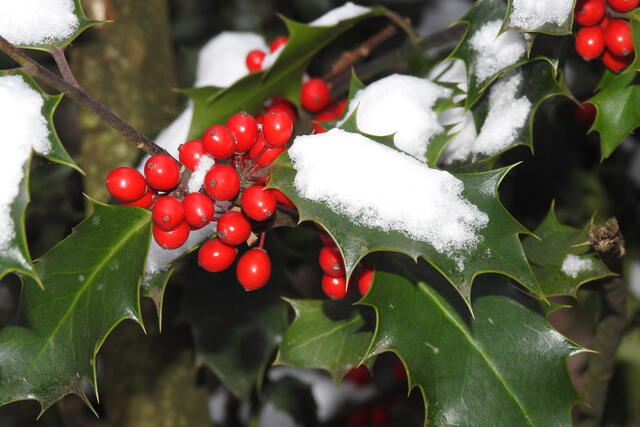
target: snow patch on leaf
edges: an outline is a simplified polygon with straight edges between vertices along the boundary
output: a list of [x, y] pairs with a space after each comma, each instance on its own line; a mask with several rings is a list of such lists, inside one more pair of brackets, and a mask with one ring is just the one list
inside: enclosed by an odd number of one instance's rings
[[351, 2], [348, 2], [341, 6], [333, 9], [323, 15], [315, 20], [309, 23], [310, 26], [332, 26], [336, 25], [340, 22], [349, 19], [362, 15], [370, 11], [370, 8], [358, 5]]
[[349, 109], [345, 117], [349, 117], [358, 108], [356, 120], [358, 127], [361, 131], [372, 135], [383, 136], [394, 134], [394, 144], [400, 149], [420, 160], [425, 161], [425, 154], [430, 139], [445, 129], [438, 123], [437, 114], [432, 110], [438, 99], [447, 97], [453, 94], [451, 90], [421, 78], [404, 75], [395, 74], [374, 82], [364, 89], [358, 91], [349, 104]]
[[526, 43], [522, 34], [516, 30], [510, 30], [504, 33], [499, 34], [502, 24], [502, 20], [495, 20], [485, 24], [476, 31], [470, 39], [470, 43], [477, 56], [471, 67], [480, 82], [483, 82], [492, 76], [518, 62], [526, 53]]
[[561, 270], [565, 275], [575, 278], [582, 272], [590, 270], [593, 268], [593, 261], [588, 258], [583, 259], [575, 255], [569, 255], [566, 256], [562, 263]]
[[533, 31], [542, 27], [546, 24], [554, 24], [561, 25], [568, 20], [573, 6], [573, 0], [513, 0], [512, 5], [512, 10], [509, 19], [510, 24], [528, 31]]
[[340, 129], [333, 129], [326, 133], [307, 136], [298, 136], [288, 152], [296, 172], [294, 186], [302, 197], [329, 205], [333, 211], [343, 214], [356, 223], [385, 231], [394, 230], [399, 231], [414, 239], [429, 243], [439, 252], [451, 255], [457, 252], [475, 247], [480, 238], [477, 232], [485, 227], [489, 220], [487, 215], [463, 197], [464, 183], [447, 172], [430, 168], [414, 158], [371, 140], [360, 134], [350, 133]]
[[3, 252], [10, 250], [10, 245], [15, 236], [15, 225], [11, 216], [11, 206], [20, 191], [20, 185], [24, 177], [24, 166], [31, 154], [32, 150], [42, 154], [48, 154], [51, 149], [47, 121], [42, 114], [44, 103], [43, 97], [27, 83], [21, 76], [13, 75], [0, 76], [0, 128], [2, 132], [2, 140], [0, 144], [0, 180], [2, 184], [0, 188], [0, 252], [4, 257], [11, 254]]
[[73, 0], [2, 0], [0, 4], [0, 34], [10, 42], [14, 44], [31, 46], [49, 43], [65, 39], [73, 34], [80, 25], [74, 10], [75, 6]]

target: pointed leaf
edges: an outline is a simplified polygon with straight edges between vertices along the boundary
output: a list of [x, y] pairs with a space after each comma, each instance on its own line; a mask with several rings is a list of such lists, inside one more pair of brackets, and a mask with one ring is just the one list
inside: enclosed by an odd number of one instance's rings
[[[538, 238], [527, 236], [523, 241], [524, 249], [541, 286], [545, 296], [560, 295], [570, 295], [575, 297], [580, 286], [585, 283], [601, 278], [616, 275], [610, 271], [594, 251], [590, 251], [590, 246], [584, 244], [588, 239], [588, 232], [591, 221], [581, 229], [571, 227], [558, 223], [553, 206], [543, 221], [534, 232]], [[573, 277], [562, 272], [563, 263], [569, 254], [579, 256], [581, 260], [590, 260], [591, 266], [586, 268]]]
[[[0, 278], [11, 272], [16, 272], [29, 275], [38, 282], [40, 281], [35, 272], [26, 240], [25, 219], [26, 208], [30, 200], [29, 189], [30, 158], [26, 160], [22, 168], [23, 175], [18, 194], [10, 207], [14, 230], [14, 238], [5, 250], [0, 251]], [[49, 139], [51, 146], [50, 152], [43, 156], [51, 161], [71, 167], [83, 173], [67, 153], [60, 140], [54, 127], [53, 116], [62, 96], [50, 96], [41, 89], [30, 76], [22, 72], [18, 72], [14, 75], [18, 75], [44, 98], [44, 104], [41, 111], [46, 120], [49, 133]], [[4, 71], [0, 71], [0, 77], [9, 74]], [[3, 141], [4, 144], [11, 144], [11, 141]]]
[[[514, 14], [514, 0], [508, 0], [507, 13], [504, 23], [504, 28], [513, 28], [526, 31], [536, 32], [560, 36], [571, 34], [572, 30], [574, 17], [573, 13], [576, 0], [573, 0], [569, 15], [561, 22], [547, 22], [534, 28], [530, 25], [519, 25], [517, 20], [512, 19], [512, 15]], [[535, 0], [528, 2], [533, 5], [537, 2], [537, 1]], [[521, 3], [527, 3], [525, 1]]]
[[275, 364], [289, 365], [294, 367], [310, 369], [323, 369], [329, 372], [336, 381], [340, 380], [348, 371], [359, 364], [364, 358], [373, 336], [374, 322], [370, 311], [364, 307], [354, 307], [345, 301], [321, 300], [293, 300], [287, 300], [294, 309], [296, 317], [294, 321], [287, 329], [284, 336], [276, 359]]
[[541, 292], [540, 288], [524, 254], [518, 235], [529, 232], [514, 219], [502, 205], [498, 197], [498, 185], [511, 168], [506, 168], [475, 174], [459, 174], [455, 176], [463, 182], [465, 189], [461, 195], [489, 216], [489, 223], [484, 229], [477, 231], [481, 238], [475, 248], [464, 251], [454, 256], [439, 252], [428, 243], [411, 239], [401, 232], [393, 230], [385, 231], [355, 223], [345, 215], [334, 212], [326, 203], [317, 202], [301, 197], [294, 186], [296, 172], [290, 162], [288, 155], [284, 153], [274, 162], [269, 185], [282, 191], [296, 204], [299, 214], [299, 221], [312, 221], [318, 223], [329, 233], [340, 248], [345, 264], [348, 279], [358, 263], [366, 254], [380, 251], [395, 251], [404, 253], [415, 259], [422, 257], [426, 259], [453, 283], [462, 295], [469, 301], [473, 279], [478, 273], [489, 272], [498, 272], [512, 277], [537, 294]]
[[332, 26], [312, 26], [294, 21], [287, 18], [282, 18], [288, 30], [289, 40], [272, 66], [267, 70], [251, 73], [242, 78], [228, 88], [204, 88], [190, 89], [186, 92], [194, 102], [194, 112], [189, 134], [190, 138], [200, 137], [207, 127], [216, 123], [223, 123], [232, 115], [240, 111], [256, 112], [270, 96], [283, 96], [298, 104], [301, 81], [303, 74], [314, 55], [340, 35], [358, 23], [368, 18], [385, 14], [387, 9], [376, 7], [366, 13], [340, 22]]
[[[408, 269], [397, 267], [377, 270], [372, 288], [361, 303], [372, 306], [376, 312], [378, 323], [371, 354], [392, 351], [401, 358], [407, 370], [410, 388], [419, 387], [425, 400], [426, 425], [485, 426], [550, 426], [571, 425], [570, 407], [579, 400], [572, 386], [565, 363], [568, 356], [581, 350], [550, 327], [541, 314], [528, 307], [537, 305], [534, 300], [526, 300], [524, 304], [511, 296], [505, 296], [505, 289], [516, 294], [512, 288], [499, 287], [500, 293], [480, 296], [473, 301], [474, 318], [467, 321], [455, 307], [464, 309], [464, 304], [454, 295], [441, 294]], [[509, 280], [494, 275], [491, 279], [498, 284]]]
[[139, 291], [139, 279], [142, 273], [150, 235], [150, 213], [138, 208], [103, 205], [93, 201], [94, 213], [75, 228], [72, 234], [49, 251], [36, 265], [36, 271], [46, 287], [41, 289], [31, 277], [23, 276], [22, 310], [21, 323], [0, 330], [0, 404], [27, 399], [39, 400], [43, 410], [71, 392], [84, 398], [84, 381], [88, 381], [96, 388], [95, 356], [110, 331], [125, 318], [140, 322]]
[[638, 73], [633, 71], [616, 75], [607, 70], [599, 84], [599, 92], [587, 101], [596, 106], [597, 112], [592, 129], [600, 133], [601, 159], [609, 157], [627, 135], [640, 125], [640, 81], [638, 77]]

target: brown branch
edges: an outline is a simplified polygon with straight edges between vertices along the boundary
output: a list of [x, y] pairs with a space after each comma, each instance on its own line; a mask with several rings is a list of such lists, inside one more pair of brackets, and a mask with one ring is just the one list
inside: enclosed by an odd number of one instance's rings
[[56, 47], [48, 51], [53, 57], [60, 72], [65, 81], [80, 90], [80, 86], [72, 72], [69, 65], [64, 53], [64, 49]]
[[349, 70], [353, 64], [369, 55], [373, 49], [392, 36], [397, 32], [397, 27], [390, 23], [389, 25], [365, 41], [353, 50], [345, 51], [331, 67], [329, 71], [323, 76], [324, 80], [329, 80], [335, 78]]
[[140, 149], [151, 155], [160, 154], [169, 154], [166, 150], [156, 144], [102, 104], [86, 92], [71, 84], [45, 68], [5, 39], [0, 35], [0, 50], [6, 54], [24, 68], [24, 71], [33, 77], [44, 82], [67, 96], [75, 102], [97, 115], [107, 124]]

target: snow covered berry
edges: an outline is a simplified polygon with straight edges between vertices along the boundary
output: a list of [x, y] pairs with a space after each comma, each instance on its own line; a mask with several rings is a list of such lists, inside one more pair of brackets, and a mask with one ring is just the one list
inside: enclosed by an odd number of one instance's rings
[[270, 278], [271, 270], [271, 262], [266, 250], [259, 248], [253, 248], [242, 255], [239, 260], [236, 269], [237, 278], [243, 288], [248, 291], [256, 290], [264, 286]]
[[575, 21], [582, 26], [590, 26], [598, 24], [605, 16], [606, 8], [605, 0], [578, 0], [575, 9]]
[[147, 184], [144, 177], [136, 169], [129, 167], [120, 167], [111, 171], [108, 175], [106, 181], [106, 187], [109, 193], [115, 198], [122, 202], [133, 202], [144, 196], [147, 189]]
[[197, 256], [199, 265], [204, 269], [210, 272], [219, 272], [228, 268], [233, 262], [237, 254], [237, 249], [224, 243], [219, 239], [215, 238], [205, 242], [200, 248]]
[[161, 229], [157, 225], [153, 224], [153, 236], [158, 245], [166, 249], [176, 249], [183, 245], [188, 239], [190, 231], [189, 225], [184, 221], [174, 229], [169, 231]]
[[182, 203], [176, 198], [169, 196], [159, 197], [154, 206], [152, 212], [152, 218], [155, 225], [159, 228], [166, 231], [174, 230], [184, 221], [185, 213]]
[[289, 115], [283, 111], [279, 110], [267, 112], [264, 118], [262, 129], [266, 144], [270, 147], [283, 147], [289, 140], [293, 132], [293, 123]]
[[224, 164], [217, 164], [209, 170], [205, 176], [204, 183], [204, 188], [206, 192], [212, 199], [220, 201], [227, 201], [235, 198], [239, 191], [240, 187], [240, 178], [238, 172], [231, 166]]
[[275, 197], [271, 191], [264, 189], [264, 187], [260, 185], [253, 185], [244, 191], [241, 198], [241, 207], [244, 214], [256, 221], [264, 221], [271, 217], [275, 212], [277, 204]]
[[164, 154], [159, 154], [151, 157], [146, 161], [144, 168], [144, 174], [147, 182], [150, 187], [156, 190], [165, 191], [171, 190], [177, 186], [180, 180], [180, 167], [177, 161], [171, 156]]
[[235, 153], [244, 153], [250, 150], [256, 141], [258, 133], [258, 127], [255, 118], [245, 112], [241, 112], [232, 116], [226, 123], [227, 127], [235, 137]]
[[184, 214], [185, 221], [194, 229], [198, 229], [203, 227], [210, 223], [214, 219], [215, 207], [213, 201], [207, 196], [201, 193], [197, 192], [188, 194], [183, 200]]
[[625, 56], [631, 53], [634, 49], [631, 28], [627, 21], [619, 19], [611, 20], [611, 21], [604, 33], [605, 44], [607, 48], [612, 54], [620, 56]]
[[325, 274], [322, 279], [322, 288], [325, 294], [329, 297], [333, 299], [340, 299], [344, 298], [347, 294], [347, 285], [345, 276], [336, 277]]
[[300, 100], [303, 107], [312, 112], [317, 112], [326, 107], [329, 103], [331, 94], [329, 87], [325, 81], [319, 78], [311, 78], [302, 84]]
[[262, 65], [266, 54], [264, 51], [258, 50], [253, 50], [248, 53], [245, 61], [247, 68], [250, 72], [254, 72], [262, 70]]
[[605, 46], [605, 42], [603, 30], [598, 26], [582, 27], [576, 35], [576, 40], [575, 47], [578, 54], [587, 60], [598, 58], [603, 51]]
[[245, 216], [245, 215], [239, 212], [231, 211], [223, 214], [219, 219], [217, 225], [217, 235], [220, 240], [229, 245], [236, 246], [241, 244], [247, 240], [251, 233], [251, 225]]
[[220, 125], [213, 125], [205, 131], [202, 137], [203, 150], [215, 159], [225, 159], [230, 157], [234, 154], [236, 142], [233, 134], [226, 126]]
[[182, 164], [189, 169], [193, 171], [195, 170], [200, 159], [205, 154], [202, 142], [199, 140], [192, 140], [182, 144], [178, 147], [179, 155], [179, 159]]

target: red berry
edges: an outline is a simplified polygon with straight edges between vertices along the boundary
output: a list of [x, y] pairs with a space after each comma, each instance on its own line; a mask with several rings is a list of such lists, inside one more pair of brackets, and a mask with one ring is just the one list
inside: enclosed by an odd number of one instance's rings
[[574, 16], [577, 23], [583, 26], [589, 26], [598, 24], [603, 18], [605, 16], [606, 8], [605, 0], [578, 0], [575, 8], [575, 12]]
[[258, 131], [258, 136], [254, 145], [249, 152], [248, 155], [250, 159], [254, 159], [259, 155], [265, 150], [265, 142], [264, 137], [261, 131]]
[[121, 202], [121, 205], [126, 206], [132, 206], [141, 208], [145, 209], [149, 209], [153, 205], [154, 201], [154, 195], [152, 191], [147, 190], [144, 195], [140, 198], [134, 201], [130, 202]]
[[276, 199], [277, 203], [283, 206], [291, 209], [295, 209], [295, 205], [294, 204], [286, 195], [279, 190], [277, 189], [271, 189]]
[[316, 123], [312, 123], [312, 129], [314, 134], [318, 134], [326, 132], [326, 129], [321, 125]]
[[603, 29], [603, 32], [607, 28], [611, 21], [610, 20], [606, 15], [600, 22], [598, 25]]
[[285, 147], [276, 147], [274, 148], [267, 148], [260, 156], [255, 159], [255, 164], [260, 167], [264, 167], [272, 163], [279, 155], [285, 151]]
[[166, 249], [176, 249], [183, 245], [189, 237], [190, 229], [188, 224], [184, 221], [174, 229], [169, 231], [163, 230], [154, 224], [153, 227], [153, 235], [156, 242], [162, 247]]
[[393, 368], [393, 375], [397, 382], [403, 382], [407, 380], [407, 373], [403, 363], [399, 360], [397, 360], [394, 365]]
[[159, 197], [152, 210], [152, 216], [154, 224], [163, 230], [168, 231], [173, 230], [179, 226], [184, 221], [185, 213], [182, 203], [176, 198], [169, 196]]
[[639, 4], [640, 0], [608, 0], [609, 6], [618, 11], [623, 12], [627, 12], [632, 10], [636, 8]]
[[345, 379], [358, 386], [363, 386], [371, 382], [371, 374], [368, 368], [364, 365], [358, 365], [346, 373]]
[[608, 49], [612, 54], [620, 56], [625, 56], [631, 53], [634, 49], [631, 28], [628, 22], [620, 19], [611, 20], [611, 21], [604, 33], [605, 42]]
[[265, 115], [270, 112], [277, 111], [282, 111], [286, 113], [290, 118], [293, 123], [295, 123], [297, 116], [296, 112], [295, 107], [291, 102], [283, 98], [275, 97], [271, 99], [271, 104], [265, 112]]
[[615, 55], [606, 48], [602, 56], [602, 61], [605, 66], [614, 73], [618, 73], [628, 66], [631, 63], [632, 57], [631, 55], [621, 56]]
[[303, 107], [308, 110], [313, 112], [317, 112], [321, 110], [326, 106], [327, 106], [330, 100], [330, 91], [329, 87], [325, 81], [319, 78], [311, 78], [302, 84], [300, 100]]
[[347, 294], [347, 285], [345, 276], [337, 277], [324, 274], [322, 280], [322, 288], [325, 294], [329, 297], [333, 299], [340, 299], [344, 298]]
[[323, 232], [320, 233], [320, 238], [321, 242], [325, 245], [331, 245], [331, 244], [335, 245], [335, 243], [331, 237], [327, 234]]
[[282, 111], [279, 110], [268, 112], [265, 116], [262, 129], [266, 144], [270, 147], [283, 147], [289, 140], [293, 132], [293, 123], [288, 114]]
[[232, 116], [226, 123], [227, 128], [231, 131], [235, 138], [235, 153], [244, 153], [250, 150], [257, 140], [258, 128], [256, 120], [250, 115], [244, 112], [242, 112]]
[[231, 166], [224, 164], [217, 164], [209, 170], [205, 176], [204, 183], [204, 188], [206, 192], [212, 199], [220, 201], [227, 201], [235, 198], [239, 191], [240, 187], [240, 178], [238, 172]]
[[217, 225], [217, 232], [218, 238], [228, 245], [236, 246], [241, 244], [247, 240], [251, 233], [251, 225], [245, 216], [241, 212], [230, 211], [222, 215], [219, 219]]
[[263, 186], [257, 185], [253, 185], [244, 191], [241, 198], [241, 203], [242, 211], [250, 218], [257, 221], [264, 221], [271, 217], [275, 212], [277, 204], [275, 197], [270, 190], [265, 190]]
[[262, 70], [262, 64], [266, 55], [265, 51], [257, 50], [253, 50], [248, 53], [245, 62], [247, 67], [250, 72], [254, 72]]
[[183, 201], [185, 216], [185, 221], [194, 229], [198, 229], [203, 227], [210, 223], [214, 218], [215, 209], [213, 201], [207, 196], [201, 193], [197, 192], [195, 193], [191, 193], [186, 196]]
[[324, 273], [331, 276], [338, 277], [345, 275], [345, 268], [341, 253], [336, 245], [326, 245], [321, 250], [319, 256], [319, 263]]
[[148, 185], [156, 190], [167, 191], [172, 189], [177, 186], [180, 180], [180, 168], [178, 162], [171, 156], [164, 154], [159, 154], [151, 157], [145, 162], [144, 172]]
[[604, 49], [605, 42], [604, 41], [604, 34], [602, 30], [599, 26], [593, 26], [589, 27], [584, 27], [579, 30], [576, 35], [576, 40], [575, 47], [578, 54], [586, 60], [590, 60], [598, 57]]
[[224, 243], [219, 239], [216, 238], [205, 242], [200, 248], [197, 256], [199, 265], [204, 269], [210, 272], [219, 272], [228, 268], [233, 262], [237, 254], [237, 249]]
[[122, 167], [112, 170], [108, 175], [106, 181], [106, 187], [109, 193], [115, 198], [122, 202], [133, 202], [144, 196], [147, 189], [147, 184], [143, 176], [136, 169], [129, 167]]
[[371, 411], [371, 424], [377, 427], [390, 426], [390, 418], [389, 411], [386, 405], [381, 403], [374, 406]]
[[253, 248], [242, 255], [238, 262], [236, 269], [236, 274], [239, 282], [245, 290], [250, 291], [258, 289], [265, 285], [269, 279], [271, 272], [271, 262], [266, 250], [259, 248]]
[[205, 154], [202, 142], [199, 140], [193, 140], [182, 144], [178, 147], [179, 155], [179, 159], [182, 164], [186, 167], [191, 170], [195, 170], [199, 161], [201, 157]]
[[269, 46], [270, 52], [274, 52], [284, 45], [288, 42], [288, 37], [284, 36], [279, 36], [272, 41]]
[[370, 289], [373, 282], [374, 269], [368, 266], [364, 266], [359, 275], [357, 281], [358, 288], [361, 295], [364, 296], [367, 294]]
[[216, 159], [225, 159], [234, 154], [236, 142], [234, 136], [229, 129], [222, 125], [213, 125], [205, 131], [202, 137], [202, 142], [204, 151]]

